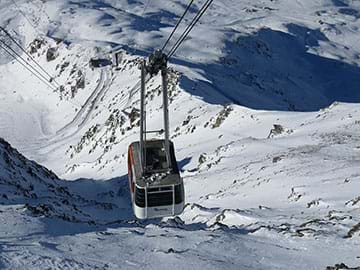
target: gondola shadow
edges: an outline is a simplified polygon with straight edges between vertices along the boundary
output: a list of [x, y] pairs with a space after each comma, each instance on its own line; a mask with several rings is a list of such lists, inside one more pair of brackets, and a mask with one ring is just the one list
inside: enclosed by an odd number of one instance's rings
[[180, 172], [184, 172], [184, 170], [185, 172], [184, 167], [187, 165], [191, 162], [192, 158], [193, 157], [189, 157], [185, 158], [177, 162], [178, 163], [178, 167]]
[[[114, 178], [107, 180], [79, 179], [72, 181], [67, 181], [61, 180], [61, 185], [75, 198], [75, 202], [73, 202], [83, 215], [77, 220], [70, 220], [64, 219], [58, 216], [54, 217], [46, 218], [42, 220], [45, 226], [45, 233], [53, 236], [72, 235], [80, 233], [94, 232], [123, 227], [130, 228], [145, 227], [151, 224], [156, 225], [160, 224], [162, 219], [158, 218], [143, 220], [139, 220], [134, 216], [133, 212], [127, 175], [123, 176]], [[83, 216], [88, 217], [84, 221]]]

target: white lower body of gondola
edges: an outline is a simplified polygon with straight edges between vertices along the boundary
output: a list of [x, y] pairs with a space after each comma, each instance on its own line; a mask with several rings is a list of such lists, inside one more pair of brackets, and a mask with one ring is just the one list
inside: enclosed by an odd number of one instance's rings
[[139, 219], [144, 219], [161, 217], [168, 216], [173, 216], [181, 214], [184, 208], [184, 202], [180, 202], [182, 203], [171, 205], [160, 206], [150, 207], [140, 207], [133, 203], [133, 209], [135, 216]]

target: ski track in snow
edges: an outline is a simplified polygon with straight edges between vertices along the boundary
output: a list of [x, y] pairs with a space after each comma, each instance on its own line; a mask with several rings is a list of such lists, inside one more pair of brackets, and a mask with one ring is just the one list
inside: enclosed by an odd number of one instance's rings
[[106, 89], [104, 85], [104, 72], [102, 69], [100, 72], [100, 77], [98, 85], [96, 87], [92, 93], [89, 97], [81, 107], [81, 108], [76, 114], [73, 120], [60, 129], [56, 132], [56, 135], [60, 135], [64, 133], [68, 129], [74, 126], [75, 126], [76, 129], [82, 128], [80, 127], [84, 125], [84, 123], [91, 113], [95, 103], [98, 99], [99, 95], [101, 95], [104, 91]]
[[53, 146], [57, 145], [59, 148], [67, 144], [67, 140], [71, 139], [75, 135], [81, 131], [88, 121], [95, 107], [99, 105], [99, 100], [104, 96], [106, 92], [109, 88], [109, 72], [101, 70], [100, 73], [100, 79], [99, 83], [92, 93], [81, 108], [76, 114], [73, 120], [57, 131], [55, 135], [47, 139], [47, 143], [44, 145], [40, 145], [39, 148], [43, 148], [50, 147], [54, 150]]

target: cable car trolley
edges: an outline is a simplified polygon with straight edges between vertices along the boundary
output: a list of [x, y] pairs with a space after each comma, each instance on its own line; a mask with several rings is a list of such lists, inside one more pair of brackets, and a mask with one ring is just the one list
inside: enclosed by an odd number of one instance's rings
[[[128, 176], [131, 194], [133, 210], [136, 217], [140, 219], [178, 215], [182, 213], [184, 206], [184, 187], [182, 178], [180, 176], [175, 156], [174, 145], [169, 139], [168, 93], [167, 88], [167, 57], [161, 50], [157, 50], [149, 57], [148, 64], [145, 60], [140, 64], [141, 74], [140, 111], [140, 140], [135, 142], [131, 143], [128, 149]], [[151, 77], [157, 74], [161, 70], [162, 82], [164, 129], [149, 132], [146, 128], [146, 112], [145, 105], [146, 91], [145, 78], [148, 73]], [[147, 134], [154, 133], [165, 135], [163, 139], [147, 139]]]

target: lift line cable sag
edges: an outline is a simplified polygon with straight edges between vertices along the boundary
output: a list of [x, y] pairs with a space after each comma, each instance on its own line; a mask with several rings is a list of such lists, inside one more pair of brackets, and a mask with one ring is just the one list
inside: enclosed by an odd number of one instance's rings
[[178, 21], [175, 27], [174, 28], [166, 41], [161, 50], [164, 51], [164, 50], [169, 42], [176, 31], [181, 22], [184, 18], [191, 6], [194, 1], [195, 0], [191, 0], [188, 5], [184, 12]]
[[[55, 89], [54, 86], [50, 84], [49, 83], [47, 80], [45, 80], [37, 74], [35, 73], [27, 66], [17, 58], [16, 57], [12, 52], [11, 54], [11, 50], [6, 48], [7, 47], [10, 48], [4, 43], [2, 43], [6, 45], [6, 47], [0, 43], [0, 48], [1, 48], [12, 57], [20, 64], [25, 68], [32, 74], [36, 77], [48, 87], [53, 90], [56, 91], [56, 87]], [[24, 61], [22, 58], [21, 59]]]
[[0, 30], [2, 30], [14, 43], [16, 45], [33, 61], [36, 65], [37, 66], [49, 77], [49, 80], [54, 81], [57, 86], [59, 87], [60, 85], [43, 67], [23, 48], [10, 34], [7, 30], [0, 26]]
[[172, 57], [179, 47], [184, 41], [194, 27], [200, 19], [202, 17], [213, 1], [214, 0], [207, 0], [207, 1], [202, 7], [192, 21], [182, 34], [178, 40], [171, 49], [168, 55], [168, 59], [170, 59]]
[[37, 73], [37, 75], [38, 75], [46, 81], [47, 81], [48, 84], [51, 85], [54, 90], [58, 89], [42, 74], [32, 65], [18, 53], [12, 48], [7, 44], [4, 41], [0, 40], [1, 43], [10, 50], [10, 51], [24, 62], [25, 62], [25, 64], [31, 68], [33, 72]]

